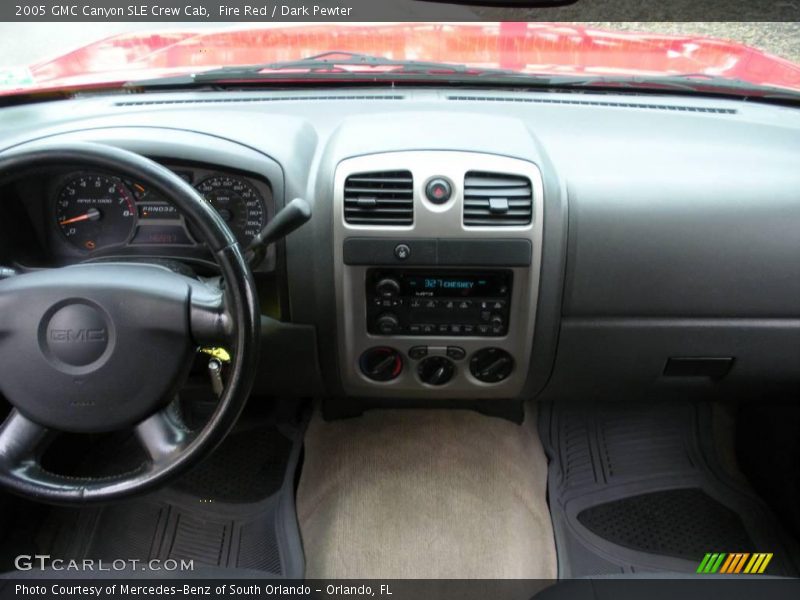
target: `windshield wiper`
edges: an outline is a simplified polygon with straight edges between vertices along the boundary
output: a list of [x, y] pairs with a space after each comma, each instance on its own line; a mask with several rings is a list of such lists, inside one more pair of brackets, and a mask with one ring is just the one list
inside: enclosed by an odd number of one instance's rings
[[383, 69], [392, 73], [441, 73], [445, 74], [462, 73], [480, 73], [513, 74], [511, 70], [477, 68], [455, 63], [393, 59], [381, 56], [337, 51], [332, 51], [298, 60], [236, 67], [227, 67], [202, 73], [197, 75], [213, 78], [220, 75], [247, 75], [286, 71], [302, 71], [324, 73], [357, 73], [365, 71], [355, 71], [347, 67], [356, 67], [377, 70]]
[[747, 97], [795, 102], [800, 101], [800, 92], [787, 89], [753, 84], [745, 81], [697, 73], [663, 76], [550, 75], [528, 73], [505, 69], [476, 67], [452, 63], [390, 59], [385, 57], [336, 51], [292, 61], [225, 67], [178, 76], [128, 82], [125, 88], [154, 89], [193, 87], [203, 85], [257, 84], [274, 82], [323, 81], [421, 83], [428, 82], [458, 85], [495, 85], [560, 91], [579, 90], [592, 91], [657, 93], [661, 91], [700, 95], [719, 95], [740, 98]]
[[408, 76], [422, 77], [483, 76], [489, 75], [504, 76], [511, 76], [516, 73], [510, 70], [481, 68], [455, 63], [390, 59], [380, 56], [337, 51], [332, 51], [298, 60], [227, 67], [203, 71], [196, 73], [127, 83], [125, 87], [163, 87], [223, 83], [238, 81], [264, 81], [286, 79], [295, 80], [299, 77], [315, 79], [319, 76], [327, 78], [343, 75], [358, 78], [362, 77], [383, 79]]
[[743, 80], [699, 73], [686, 73], [686, 74], [662, 76], [617, 76], [575, 77], [570, 81], [563, 81], [559, 85], [588, 89], [655, 91], [663, 90], [700, 94], [725, 95], [729, 96], [787, 100], [796, 101], [800, 100], [800, 91], [766, 85], [754, 84]]

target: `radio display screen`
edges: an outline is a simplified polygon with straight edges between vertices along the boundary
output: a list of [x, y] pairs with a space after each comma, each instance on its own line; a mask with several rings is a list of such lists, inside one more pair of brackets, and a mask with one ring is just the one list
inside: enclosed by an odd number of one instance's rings
[[509, 290], [509, 277], [505, 274], [500, 273], [482, 274], [477, 275], [473, 274], [466, 275], [456, 274], [445, 275], [437, 273], [423, 273], [419, 274], [405, 274], [402, 279], [403, 295], [421, 297], [491, 297], [507, 295]]

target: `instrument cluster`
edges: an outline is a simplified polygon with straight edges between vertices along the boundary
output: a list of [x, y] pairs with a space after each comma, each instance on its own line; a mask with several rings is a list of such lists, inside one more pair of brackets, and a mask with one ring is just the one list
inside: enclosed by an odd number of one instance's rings
[[[67, 173], [60, 178], [54, 188], [52, 203], [53, 224], [61, 239], [73, 251], [90, 256], [123, 247], [150, 248], [188, 248], [201, 245], [201, 239], [170, 201], [139, 182], [119, 177], [112, 174], [87, 170]], [[271, 188], [266, 181], [238, 174], [190, 168], [171, 169], [190, 184], [217, 210], [243, 247], [247, 247], [268, 221], [272, 204]]]

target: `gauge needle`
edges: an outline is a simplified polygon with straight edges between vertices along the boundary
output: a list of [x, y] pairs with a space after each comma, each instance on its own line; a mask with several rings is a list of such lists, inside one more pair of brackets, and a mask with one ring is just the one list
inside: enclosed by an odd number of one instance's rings
[[60, 221], [60, 225], [62, 226], [73, 223], [89, 220], [98, 220], [100, 217], [100, 211], [95, 208], [90, 208], [87, 212], [81, 215]]

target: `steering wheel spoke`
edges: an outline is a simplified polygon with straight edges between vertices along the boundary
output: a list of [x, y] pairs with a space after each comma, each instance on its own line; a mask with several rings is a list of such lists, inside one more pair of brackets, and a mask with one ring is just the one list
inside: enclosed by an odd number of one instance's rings
[[218, 287], [208, 284], [201, 286], [193, 286], [190, 302], [190, 329], [194, 341], [200, 346], [230, 343], [234, 336], [233, 320], [229, 311], [224, 291]]
[[53, 436], [53, 432], [22, 415], [17, 409], [13, 409], [0, 427], [0, 463], [12, 468], [17, 467], [24, 463], [37, 461], [39, 456], [46, 448]]
[[139, 442], [148, 455], [151, 462], [155, 465], [170, 461], [187, 447], [194, 438], [194, 433], [186, 427], [175, 405], [171, 404], [140, 423], [135, 429], [136, 436]]

